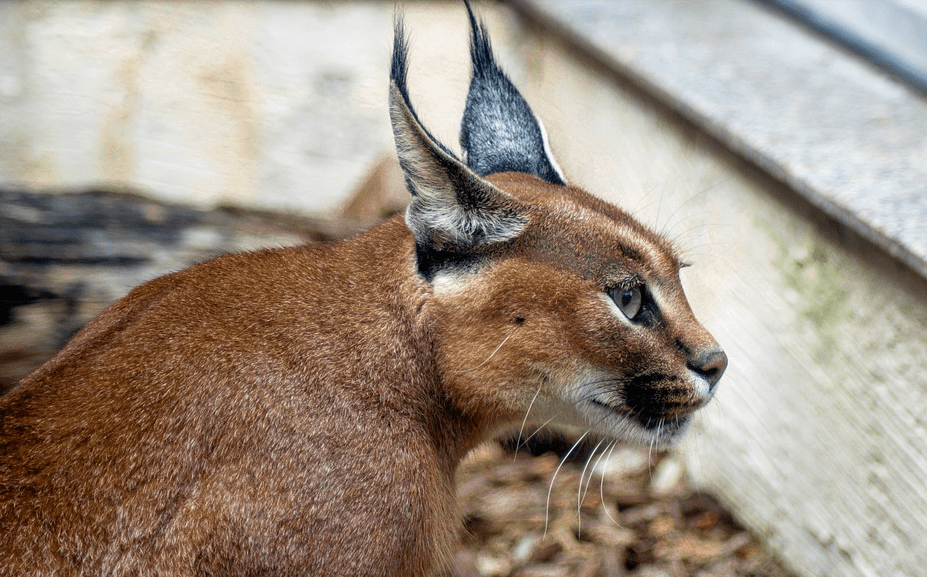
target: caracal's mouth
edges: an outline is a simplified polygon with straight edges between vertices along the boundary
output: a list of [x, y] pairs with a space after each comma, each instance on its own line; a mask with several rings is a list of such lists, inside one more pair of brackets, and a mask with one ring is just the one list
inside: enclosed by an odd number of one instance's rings
[[590, 421], [594, 424], [596, 430], [609, 437], [621, 440], [648, 444], [653, 443], [660, 446], [668, 446], [678, 441], [691, 425], [695, 411], [701, 407], [656, 407], [639, 410], [623, 405], [616, 406], [603, 399], [593, 398], [588, 403], [592, 413]]

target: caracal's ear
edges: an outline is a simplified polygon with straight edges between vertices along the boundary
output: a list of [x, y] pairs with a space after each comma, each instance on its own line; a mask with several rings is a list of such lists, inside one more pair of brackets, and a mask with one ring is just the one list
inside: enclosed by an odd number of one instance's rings
[[406, 222], [415, 237], [419, 256], [419, 270], [428, 279], [435, 268], [442, 266], [441, 259], [459, 262], [468, 254], [483, 246], [512, 239], [524, 228], [527, 219], [516, 201], [483, 179], [458, 159], [429, 133], [420, 122], [410, 102], [407, 89], [407, 48], [401, 17], [396, 18], [389, 99], [391, 120], [399, 160], [412, 199], [406, 214]]
[[485, 26], [476, 20], [469, 1], [465, 1], [471, 27], [471, 41], [472, 77], [461, 127], [460, 140], [466, 164], [481, 176], [502, 172], [521, 172], [534, 175], [552, 184], [565, 185], [565, 179], [548, 146], [546, 134], [540, 121], [534, 114], [523, 97], [496, 63]]

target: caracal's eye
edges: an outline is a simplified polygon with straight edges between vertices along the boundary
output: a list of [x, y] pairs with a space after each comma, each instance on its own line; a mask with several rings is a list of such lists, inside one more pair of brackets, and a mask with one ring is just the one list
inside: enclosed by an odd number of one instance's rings
[[619, 289], [613, 292], [613, 297], [617, 306], [625, 315], [630, 320], [634, 320], [642, 308], [642, 292], [640, 286], [624, 289]]

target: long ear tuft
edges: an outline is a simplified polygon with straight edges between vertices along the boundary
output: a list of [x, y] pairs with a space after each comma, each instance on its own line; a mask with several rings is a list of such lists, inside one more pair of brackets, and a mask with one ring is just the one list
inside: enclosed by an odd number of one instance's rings
[[[446, 146], [435, 138], [419, 120], [414, 108], [411, 103], [407, 87], [409, 42], [405, 33], [402, 15], [397, 13], [394, 22], [394, 38], [390, 72], [391, 85], [395, 85], [398, 89], [402, 100], [414, 119], [416, 124], [425, 132], [429, 139], [445, 153], [455, 159], [457, 158]], [[392, 110], [392, 93], [390, 99], [390, 107]]]
[[502, 172], [521, 172], [531, 174], [553, 184], [565, 185], [565, 180], [549, 149], [545, 132], [541, 123], [511, 81], [496, 63], [485, 27], [474, 15], [469, 0], [465, 2], [471, 26], [471, 41], [472, 77], [461, 127], [460, 140], [467, 165], [481, 175]]
[[407, 85], [407, 44], [400, 19], [396, 22], [389, 97], [390, 116], [399, 160], [412, 199], [406, 214], [406, 221], [416, 240], [420, 272], [428, 279], [445, 264], [456, 265], [477, 257], [471, 253], [482, 247], [517, 237], [528, 220], [516, 201], [472, 171], [431, 135], [419, 120], [409, 100]]

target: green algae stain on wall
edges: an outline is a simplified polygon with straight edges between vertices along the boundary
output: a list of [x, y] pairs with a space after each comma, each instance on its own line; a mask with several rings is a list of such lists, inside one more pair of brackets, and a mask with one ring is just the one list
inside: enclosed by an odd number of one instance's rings
[[849, 302], [851, 296], [850, 281], [847, 277], [847, 263], [829, 246], [822, 239], [792, 231], [793, 235], [788, 238], [766, 221], [756, 218], [755, 222], [758, 228], [765, 231], [776, 247], [775, 268], [781, 272], [783, 283], [793, 294], [789, 300], [795, 304], [797, 316], [815, 333], [819, 345], [814, 352], [815, 360], [819, 362], [830, 361], [844, 339], [846, 327], [853, 321], [854, 314]]

